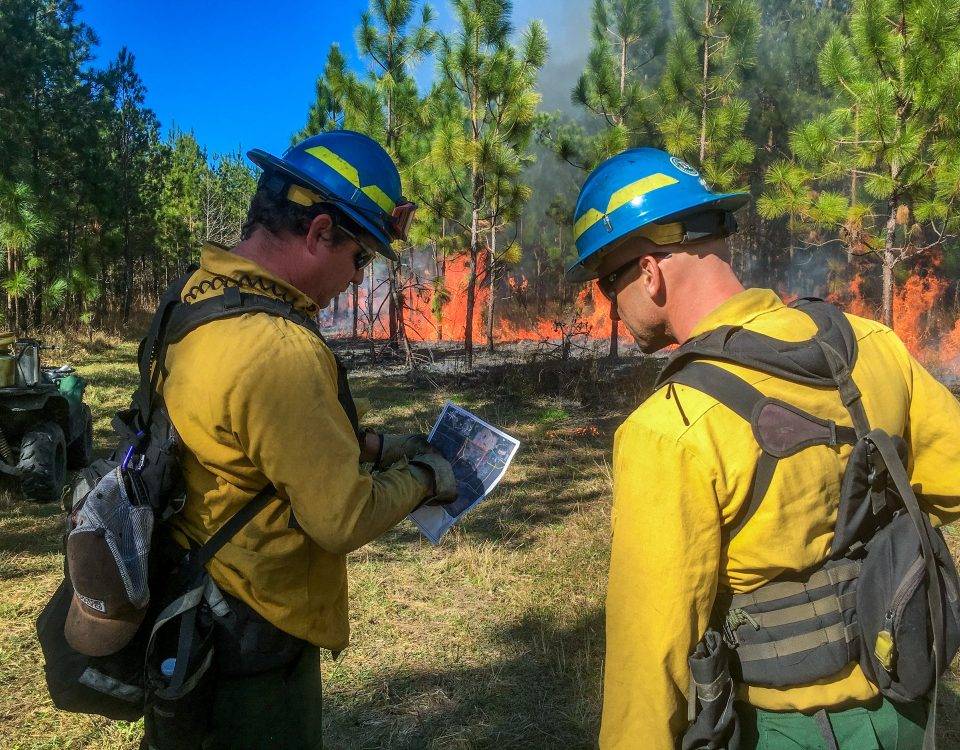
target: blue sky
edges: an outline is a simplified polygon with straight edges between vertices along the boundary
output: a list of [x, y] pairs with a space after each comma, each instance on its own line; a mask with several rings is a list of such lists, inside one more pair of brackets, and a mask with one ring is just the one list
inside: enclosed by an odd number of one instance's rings
[[[280, 0], [270, 3], [247, 0], [188, 2], [181, 0], [81, 0], [80, 18], [95, 30], [100, 40], [97, 65], [104, 67], [124, 44], [135, 54], [137, 68], [147, 88], [147, 105], [157, 113], [165, 135], [173, 125], [193, 132], [211, 155], [258, 147], [277, 153], [286, 148], [291, 133], [301, 128], [330, 44], [337, 41], [356, 69], [363, 69], [356, 57], [354, 31], [368, 0], [335, 0], [331, 2]], [[545, 103], [550, 109], [564, 105], [589, 46], [589, 0], [515, 0], [514, 23], [520, 28], [532, 18], [544, 19], [553, 52], [545, 77]], [[445, 0], [433, 3], [438, 12], [440, 29], [450, 29], [451, 14]], [[429, 63], [423, 66], [417, 79], [427, 82], [433, 74]]]

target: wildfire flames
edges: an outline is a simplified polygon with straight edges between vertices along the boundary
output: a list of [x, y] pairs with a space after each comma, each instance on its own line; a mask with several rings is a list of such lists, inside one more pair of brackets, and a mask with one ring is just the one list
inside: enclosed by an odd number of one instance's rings
[[[575, 336], [598, 340], [608, 340], [610, 335], [610, 306], [593, 284], [582, 287], [573, 304], [560, 311], [555, 304], [549, 308], [553, 314], [537, 316], [530, 311], [530, 280], [520, 273], [511, 273], [497, 290], [494, 336], [496, 342], [558, 340]], [[408, 336], [413, 341], [464, 340], [467, 319], [467, 291], [470, 270], [468, 256], [446, 260], [442, 284], [450, 298], [442, 305], [435, 305], [435, 274], [425, 271], [419, 271], [415, 283], [404, 283], [404, 321]], [[480, 272], [477, 284], [473, 315], [473, 338], [475, 342], [485, 341], [490, 288]], [[351, 292], [340, 297], [337, 314], [323, 322], [340, 334], [349, 334], [351, 330]], [[376, 336], [387, 336], [386, 284], [378, 278], [374, 309], [375, 319], [374, 332]], [[363, 286], [359, 292], [359, 306], [362, 316], [367, 308], [368, 290]], [[618, 334], [621, 340], [626, 340], [621, 326]], [[485, 262], [482, 256], [477, 266], [484, 268]], [[369, 324], [365, 320], [360, 326], [363, 330]]]
[[[960, 377], [960, 320], [953, 321], [944, 313], [947, 306], [946, 296], [951, 287], [951, 282], [937, 275], [935, 262], [932, 269], [924, 273], [913, 273], [895, 288], [893, 302], [894, 330], [914, 357], [926, 365], [935, 367], [952, 379]], [[880, 309], [864, 296], [865, 278], [858, 272], [844, 290], [827, 296], [829, 300], [840, 305], [849, 313], [872, 319], [880, 319]]]
[[[534, 281], [518, 272], [510, 272], [497, 289], [494, 336], [496, 342], [527, 341], [554, 341], [578, 337], [596, 341], [610, 339], [610, 306], [593, 284], [583, 286], [571, 304], [548, 303], [540, 316], [534, 314]], [[912, 274], [896, 286], [893, 299], [894, 329], [914, 357], [953, 379], [960, 378], [960, 320], [948, 314], [953, 285], [937, 273], [939, 264], [935, 258], [928, 268]], [[446, 259], [439, 284], [435, 272], [428, 268], [420, 268], [404, 282], [404, 321], [408, 337], [414, 342], [463, 341], [467, 319], [467, 289], [470, 270], [468, 256]], [[852, 314], [872, 319], [880, 319], [880, 307], [867, 292], [869, 278], [858, 272], [844, 286], [826, 297]], [[473, 314], [473, 340], [478, 345], [485, 341], [490, 287], [484, 276], [485, 258], [481, 255]], [[388, 336], [385, 272], [382, 268], [376, 285], [374, 311], [374, 336]], [[336, 314], [327, 313], [326, 325], [339, 335], [349, 335], [352, 329], [351, 291], [340, 298]], [[365, 285], [359, 290], [360, 330], [366, 331], [367, 289]], [[788, 291], [779, 290], [785, 302], [793, 301], [798, 296]], [[619, 326], [619, 338], [625, 342], [624, 328]]]

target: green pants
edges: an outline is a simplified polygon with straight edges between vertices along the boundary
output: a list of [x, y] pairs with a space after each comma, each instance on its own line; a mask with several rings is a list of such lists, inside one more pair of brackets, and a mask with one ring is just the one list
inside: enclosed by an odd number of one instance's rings
[[[872, 704], [828, 713], [829, 719], [840, 750], [918, 750], [922, 748], [927, 706], [922, 701], [906, 704], [895, 704], [884, 698]], [[826, 745], [819, 727], [814, 717], [797, 712], [773, 712], [738, 704], [737, 708], [742, 724], [744, 747], [759, 750], [824, 750]]]
[[221, 679], [217, 684], [212, 712], [210, 733], [202, 744], [203, 750], [319, 750], [322, 746], [320, 654], [318, 648], [309, 646], [295, 664], [285, 669], [237, 679]]

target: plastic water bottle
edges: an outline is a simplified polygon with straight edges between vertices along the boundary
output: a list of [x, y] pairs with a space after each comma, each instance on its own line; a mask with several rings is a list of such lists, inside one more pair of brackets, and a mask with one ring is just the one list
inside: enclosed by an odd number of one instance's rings
[[165, 677], [170, 678], [174, 673], [176, 665], [176, 659], [172, 657], [166, 659], [161, 662], [160, 669], [161, 674]]

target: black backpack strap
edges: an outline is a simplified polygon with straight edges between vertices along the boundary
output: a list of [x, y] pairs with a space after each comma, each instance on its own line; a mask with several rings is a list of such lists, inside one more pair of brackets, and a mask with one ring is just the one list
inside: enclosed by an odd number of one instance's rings
[[[766, 398], [763, 393], [730, 372], [707, 362], [693, 361], [671, 376], [667, 382], [687, 385], [712, 397], [749, 423], [753, 424], [753, 416], [760, 405]], [[763, 450], [758, 461], [751, 486], [748, 502], [742, 506], [731, 524], [723, 528], [722, 535], [725, 544], [732, 540], [753, 516], [761, 504], [774, 474], [779, 458]]]
[[197, 551], [196, 561], [200, 567], [205, 567], [218, 551], [258, 514], [263, 510], [276, 493], [276, 489], [272, 483], [262, 489], [222, 525]]
[[[158, 369], [162, 369], [167, 346], [183, 339], [188, 333], [209, 322], [247, 314], [264, 313], [284, 318], [304, 328], [325, 342], [323, 335], [314, 320], [296, 309], [288, 302], [258, 294], [242, 292], [235, 286], [227, 286], [222, 294], [193, 303], [178, 305], [172, 310], [159, 360]], [[336, 364], [338, 380], [338, 400], [359, 440], [360, 432], [357, 410], [349, 386], [346, 369], [337, 355], [332, 352]]]
[[658, 386], [692, 361], [700, 359], [718, 360], [743, 365], [792, 382], [819, 387], [830, 386], [836, 387], [835, 372], [820, 343], [825, 341], [846, 364], [848, 370], [852, 371], [857, 355], [856, 339], [849, 322], [841, 311], [828, 303], [811, 298], [796, 301], [793, 306], [810, 316], [817, 325], [817, 334], [809, 340], [797, 342], [784, 341], [738, 326], [721, 326], [689, 340], [676, 349], [670, 357], [658, 379]]
[[161, 296], [147, 333], [140, 343], [138, 350], [138, 368], [140, 379], [139, 387], [134, 397], [135, 402], [140, 409], [144, 419], [144, 424], [148, 424], [158, 397], [157, 389], [161, 367], [153, 365], [161, 361], [168, 324], [173, 311], [181, 304], [182, 291], [188, 280], [196, 272], [196, 266], [192, 266], [187, 272], [170, 283]]
[[935, 746], [937, 700], [939, 677], [947, 666], [945, 648], [946, 632], [941, 587], [942, 576], [939, 571], [931, 537], [935, 533], [927, 515], [920, 506], [917, 496], [911, 484], [903, 462], [890, 436], [882, 430], [877, 429], [867, 434], [864, 438], [875, 446], [890, 478], [893, 482], [919, 537], [922, 558], [926, 569], [927, 603], [931, 627], [931, 644], [935, 671], [934, 682], [931, 692], [924, 738], [924, 750], [932, 750]]
[[842, 402], [850, 415], [859, 438], [865, 436], [871, 429], [862, 401], [862, 395], [852, 378], [852, 372], [858, 356], [858, 348], [855, 334], [847, 318], [839, 308], [816, 298], [801, 298], [790, 305], [809, 315], [817, 323], [818, 333], [814, 336], [814, 340], [822, 352], [832, 378], [840, 394]]
[[757, 389], [732, 373], [708, 362], [694, 361], [672, 375], [667, 382], [684, 384], [709, 395], [733, 411], [750, 424], [761, 450], [751, 486], [748, 502], [740, 509], [730, 525], [723, 529], [724, 542], [728, 542], [736, 536], [757, 511], [768, 489], [780, 459], [792, 455], [809, 446], [824, 445], [853, 444], [858, 439], [855, 431], [847, 427], [838, 426], [831, 420], [822, 420], [780, 400], [767, 397]]

